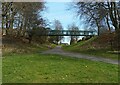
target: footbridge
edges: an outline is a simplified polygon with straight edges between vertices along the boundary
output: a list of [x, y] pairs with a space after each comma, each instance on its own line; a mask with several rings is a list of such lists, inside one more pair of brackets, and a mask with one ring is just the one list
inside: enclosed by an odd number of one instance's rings
[[40, 33], [39, 34], [39, 35], [44, 36], [92, 36], [96, 34], [96, 31], [82, 31], [78, 30], [80, 31], [67, 30], [51, 30], [49, 31], [44, 31]]

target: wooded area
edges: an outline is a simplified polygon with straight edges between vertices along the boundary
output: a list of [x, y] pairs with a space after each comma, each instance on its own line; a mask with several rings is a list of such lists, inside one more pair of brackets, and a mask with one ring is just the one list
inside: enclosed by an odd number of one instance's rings
[[[29, 33], [28, 35], [28, 31], [34, 30], [35, 31], [42, 30], [40, 31], [45, 30], [45, 20], [42, 18], [41, 13], [45, 8], [44, 2], [38, 2], [40, 3], [36, 2], [33, 3], [29, 2], [5, 2], [3, 3], [2, 4], [2, 30], [3, 35], [6, 35], [20, 37], [28, 37], [29, 39], [29, 41], [30, 43], [33, 36], [33, 32], [29, 32]], [[40, 39], [40, 36], [39, 37]], [[41, 42], [42, 44], [42, 41]]]

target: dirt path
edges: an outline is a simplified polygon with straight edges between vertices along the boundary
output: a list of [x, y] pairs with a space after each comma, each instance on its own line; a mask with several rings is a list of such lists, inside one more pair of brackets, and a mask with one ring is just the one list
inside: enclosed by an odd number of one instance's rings
[[85, 55], [78, 53], [66, 52], [61, 49], [61, 46], [58, 46], [55, 48], [41, 53], [44, 54], [57, 54], [65, 56], [75, 57], [80, 58], [91, 60], [96, 61], [100, 61], [113, 64], [118, 64], [118, 61], [116, 60], [108, 59], [100, 57], [91, 56]]

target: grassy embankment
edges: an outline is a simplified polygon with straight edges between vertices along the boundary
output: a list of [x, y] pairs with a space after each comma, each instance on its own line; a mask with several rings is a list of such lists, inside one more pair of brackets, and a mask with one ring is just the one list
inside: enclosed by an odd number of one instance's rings
[[102, 37], [98, 37], [96, 36], [94, 37], [93, 37], [90, 39], [89, 40], [81, 41], [78, 43], [71, 45], [67, 46], [63, 46], [63, 49], [66, 51], [75, 52], [85, 54], [91, 55], [95, 56], [100, 57], [108, 58], [117, 60], [118, 58], [118, 54], [112, 53], [108, 51], [111, 51], [111, 47], [110, 44], [107, 43], [102, 41], [101, 38]]
[[[32, 44], [32, 45], [20, 43], [21, 42], [17, 42], [13, 44], [13, 42], [10, 44], [6, 44], [4, 48], [3, 49], [3, 58], [2, 69], [3, 75], [2, 82], [5, 83], [47, 83], [45, 82], [50, 83], [74, 83], [72, 82], [79, 83], [117, 83], [118, 81], [118, 66], [101, 62], [92, 61], [83, 59], [72, 58], [58, 55], [44, 55], [40, 54], [40, 52], [48, 49], [46, 46], [47, 45]], [[54, 48], [54, 45], [53, 46]]]
[[2, 52], [4, 57], [4, 55], [19, 54], [23, 54], [36, 53], [40, 53], [41, 52], [55, 47], [56, 45], [49, 43], [45, 44], [41, 44], [37, 42], [32, 42], [31, 44], [27, 43], [29, 42], [24, 40], [23, 42], [23, 39], [8, 37], [3, 37], [3, 41]]

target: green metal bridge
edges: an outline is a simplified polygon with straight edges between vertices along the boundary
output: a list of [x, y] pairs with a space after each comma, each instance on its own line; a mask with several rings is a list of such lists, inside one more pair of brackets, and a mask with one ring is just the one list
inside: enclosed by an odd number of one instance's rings
[[66, 30], [51, 30], [49, 31], [44, 31], [40, 33], [39, 34], [39, 35], [44, 36], [92, 36], [96, 34], [96, 31], [80, 31]]

